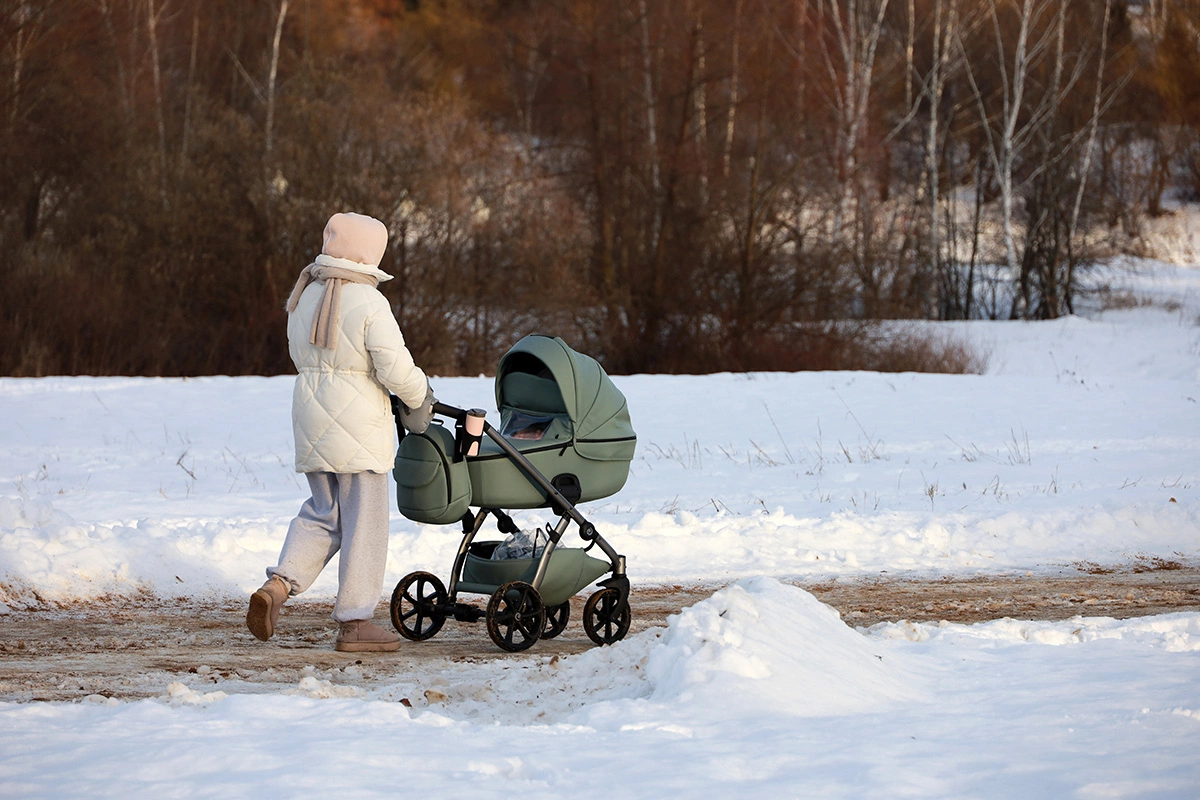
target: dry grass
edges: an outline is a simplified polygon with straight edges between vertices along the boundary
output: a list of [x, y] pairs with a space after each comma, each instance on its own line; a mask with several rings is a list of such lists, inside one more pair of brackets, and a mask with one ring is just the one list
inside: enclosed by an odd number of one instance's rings
[[943, 331], [932, 330], [930, 326], [855, 322], [851, 323], [819, 323], [797, 327], [786, 333], [763, 336], [757, 341], [750, 354], [730, 363], [719, 358], [708, 361], [724, 369], [740, 371], [786, 371], [847, 370], [957, 374], [981, 374], [986, 371], [990, 355], [979, 351], [969, 343]]
[[986, 371], [990, 358], [989, 354], [978, 351], [965, 341], [943, 333], [911, 330], [905, 335], [890, 339], [879, 347], [867, 352], [876, 359], [871, 369], [883, 372], [905, 372], [963, 374], [982, 374]]

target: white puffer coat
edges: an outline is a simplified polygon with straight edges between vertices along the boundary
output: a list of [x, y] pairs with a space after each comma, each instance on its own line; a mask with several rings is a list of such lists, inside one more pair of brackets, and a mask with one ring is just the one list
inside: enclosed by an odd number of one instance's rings
[[389, 391], [412, 409], [424, 402], [428, 385], [426, 375], [415, 364], [385, 297], [375, 287], [346, 281], [341, 288], [339, 339], [335, 349], [323, 349], [309, 342], [312, 320], [320, 305], [325, 284], [315, 281], [305, 289], [288, 321], [289, 352], [298, 372], [293, 395], [293, 422], [297, 472], [386, 473], [392, 469], [396, 452], [395, 423], [390, 404]]

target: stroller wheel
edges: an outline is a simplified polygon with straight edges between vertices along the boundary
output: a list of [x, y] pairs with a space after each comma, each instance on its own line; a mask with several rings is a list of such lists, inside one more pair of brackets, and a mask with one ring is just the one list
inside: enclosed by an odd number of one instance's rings
[[393, 626], [400, 635], [410, 640], [421, 641], [431, 638], [440, 630], [445, 621], [448, 598], [444, 585], [439, 578], [429, 572], [413, 572], [403, 578], [397, 585], [391, 597], [390, 614]]
[[631, 611], [627, 602], [621, 603], [620, 592], [615, 588], [606, 588], [591, 595], [585, 604], [583, 622], [586, 633], [596, 644], [603, 645], [611, 644], [622, 639], [628, 632], [631, 621]]
[[532, 646], [540, 637], [546, 626], [546, 610], [538, 592], [528, 583], [521, 581], [512, 581], [499, 587], [490, 598], [486, 611], [486, 618], [488, 633], [497, 646], [510, 652], [522, 651]]
[[568, 623], [570, 614], [570, 600], [551, 607], [546, 610], [546, 624], [540, 638], [545, 639], [551, 639], [556, 637], [563, 632]]

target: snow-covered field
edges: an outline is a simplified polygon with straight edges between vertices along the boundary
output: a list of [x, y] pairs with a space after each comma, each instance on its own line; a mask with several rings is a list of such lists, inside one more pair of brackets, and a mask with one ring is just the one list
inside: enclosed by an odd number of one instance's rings
[[[618, 377], [641, 441], [627, 488], [584, 509], [627, 558], [633, 583], [735, 582], [659, 628], [580, 655], [554, 658], [551, 643], [538, 644], [539, 657], [442, 664], [429, 674], [397, 674], [394, 685], [367, 691], [315, 673], [284, 693], [250, 694], [233, 685], [164, 685], [159, 699], [127, 702], [96, 696], [83, 703], [0, 703], [0, 797], [259, 796], [269, 793], [370, 797], [422, 791], [446, 797], [740, 796], [756, 790], [783, 797], [1200, 797], [1200, 613], [1118, 620], [1085, 617], [1061, 622], [1001, 620], [976, 625], [895, 623], [857, 630], [785, 578], [1049, 571], [1071, 564], [1200, 559], [1200, 269], [1139, 261], [1110, 278], [1131, 291], [1129, 307], [1046, 323], [967, 323], [941, 326], [989, 356], [986, 375], [831, 373]], [[288, 377], [168, 380], [111, 378], [0, 379], [0, 621], [29, 607], [150, 591], [160, 596], [242, 597], [259, 584], [307, 490], [292, 469]], [[448, 570], [457, 541], [454, 529], [420, 526], [393, 514], [387, 586], [412, 569]], [[457, 405], [495, 408], [490, 379], [436, 379], [438, 397]], [[398, 701], [420, 686], [446, 687], [449, 701], [411, 709]], [[310, 593], [331, 596], [337, 572], [331, 566]]]

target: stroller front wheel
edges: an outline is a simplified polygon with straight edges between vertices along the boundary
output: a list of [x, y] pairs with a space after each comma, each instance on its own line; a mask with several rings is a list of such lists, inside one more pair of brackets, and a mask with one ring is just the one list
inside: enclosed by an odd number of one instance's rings
[[532, 585], [522, 581], [512, 581], [502, 585], [491, 596], [486, 611], [486, 620], [489, 635], [498, 647], [510, 652], [518, 652], [529, 648], [539, 639], [546, 626], [546, 610], [540, 595]]
[[621, 594], [618, 589], [609, 587], [601, 590], [591, 595], [586, 602], [583, 615], [583, 625], [588, 636], [598, 645], [607, 645], [623, 639], [631, 625], [631, 611], [627, 602], [621, 602]]
[[428, 572], [413, 572], [403, 578], [397, 585], [391, 597], [390, 614], [393, 626], [400, 635], [412, 641], [422, 641], [430, 638], [438, 632], [445, 622], [448, 596], [443, 583], [438, 577]]

